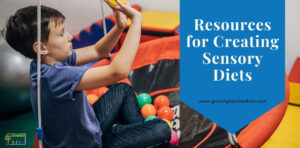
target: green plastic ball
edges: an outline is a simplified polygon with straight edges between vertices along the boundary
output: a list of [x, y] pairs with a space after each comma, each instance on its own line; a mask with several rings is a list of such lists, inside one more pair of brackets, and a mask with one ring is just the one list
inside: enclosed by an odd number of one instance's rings
[[140, 107], [142, 107], [146, 104], [151, 104], [152, 102], [152, 100], [149, 94], [145, 93], [142, 93], [138, 95], [137, 100]]
[[149, 116], [144, 120], [145, 122], [148, 121], [158, 118], [157, 116]]

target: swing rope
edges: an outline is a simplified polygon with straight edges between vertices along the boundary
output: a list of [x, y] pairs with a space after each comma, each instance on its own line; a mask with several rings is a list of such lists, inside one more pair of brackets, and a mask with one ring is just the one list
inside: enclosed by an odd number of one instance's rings
[[104, 36], [107, 34], [106, 23], [104, 12], [104, 11], [103, 7], [104, 9], [103, 4], [103, 0], [100, 0], [101, 6], [101, 13], [103, 14], [101, 14], [103, 22], [103, 26]]
[[37, 13], [37, 40], [38, 44], [37, 55], [37, 95], [38, 113], [38, 127], [36, 129], [37, 134], [37, 138], [39, 142], [39, 148], [42, 148], [43, 133], [41, 117], [41, 94], [40, 87], [41, 89], [40, 81], [41, 73], [40, 69], [41, 65], [41, 57], [40, 53], [41, 41], [41, 0], [38, 0]]
[[[103, 29], [104, 35], [105, 37], [107, 33], [106, 22], [104, 13], [103, 0], [100, 0], [101, 8], [101, 13], [103, 14], [101, 14], [103, 22]], [[111, 55], [109, 52], [109, 55], [107, 57], [110, 61], [111, 59]]]

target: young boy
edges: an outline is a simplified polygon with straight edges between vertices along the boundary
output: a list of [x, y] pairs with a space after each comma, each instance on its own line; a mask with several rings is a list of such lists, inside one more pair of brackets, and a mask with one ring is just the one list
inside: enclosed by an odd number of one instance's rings
[[[42, 124], [44, 131], [44, 138], [43, 143], [46, 148], [79, 148], [124, 147], [132, 148], [139, 147], [163, 147], [167, 146], [170, 139], [171, 132], [166, 122], [159, 119], [144, 122], [132, 87], [126, 84], [113, 84], [127, 76], [137, 51], [141, 32], [141, 26], [142, 18], [139, 12], [130, 7], [128, 3], [124, 4], [117, 1], [119, 6], [114, 6], [110, 3], [106, 1], [113, 10], [116, 18], [116, 26], [104, 37], [94, 45], [76, 50], [72, 50], [72, 36], [66, 30], [64, 26], [64, 21], [65, 17], [58, 11], [48, 7], [42, 6], [41, 11], [41, 62], [41, 90]], [[16, 50], [27, 57], [33, 59], [30, 66], [31, 96], [31, 101], [34, 113], [37, 115], [37, 65], [36, 61], [37, 43], [37, 21], [36, 6], [29, 6], [19, 10], [7, 20], [5, 37], [8, 43]], [[125, 15], [131, 19], [132, 23], [125, 40], [119, 52], [110, 65], [89, 69], [75, 66], [88, 63], [107, 56], [119, 39], [123, 30], [126, 26], [126, 20]], [[84, 89], [90, 89], [108, 85], [112, 85], [109, 91], [100, 98], [92, 107], [88, 101]]]

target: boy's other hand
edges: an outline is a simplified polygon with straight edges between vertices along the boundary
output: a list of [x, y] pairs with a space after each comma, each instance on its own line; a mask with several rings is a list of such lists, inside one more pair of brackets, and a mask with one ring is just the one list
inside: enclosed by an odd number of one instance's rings
[[126, 17], [122, 12], [118, 11], [114, 11], [114, 14], [116, 22], [118, 29], [122, 30], [122, 31], [126, 28], [127, 22]]
[[141, 22], [142, 20], [142, 18], [140, 12], [139, 12], [135, 9], [131, 7], [129, 3], [127, 2], [124, 4], [122, 3], [118, 0], [116, 0], [116, 1], [118, 5], [116, 6], [111, 3], [107, 0], [103, 0], [114, 10], [112, 11], [119, 11], [123, 13], [130, 18], [132, 22], [138, 21]]

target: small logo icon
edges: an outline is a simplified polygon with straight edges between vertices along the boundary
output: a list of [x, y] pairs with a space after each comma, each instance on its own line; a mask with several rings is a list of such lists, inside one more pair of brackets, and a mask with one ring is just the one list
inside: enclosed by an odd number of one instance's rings
[[26, 145], [26, 133], [7, 133], [5, 136], [6, 145]]

